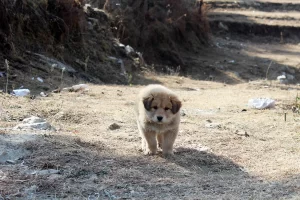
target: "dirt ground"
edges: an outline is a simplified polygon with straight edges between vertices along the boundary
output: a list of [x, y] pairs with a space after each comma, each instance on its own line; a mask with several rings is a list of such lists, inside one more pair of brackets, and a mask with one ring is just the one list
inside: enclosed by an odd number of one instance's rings
[[[152, 79], [174, 89], [183, 100], [182, 118], [179, 135], [175, 145], [175, 156], [167, 160], [161, 156], [145, 156], [139, 151], [140, 141], [134, 117], [133, 107], [135, 98], [141, 86], [90, 85], [88, 93], [68, 93], [54, 94], [49, 97], [32, 99], [1, 95], [1, 113], [2, 123], [0, 147], [5, 148], [10, 160], [18, 159], [12, 164], [7, 162], [1, 166], [0, 176], [1, 196], [5, 199], [169, 199], [297, 199], [300, 194], [299, 163], [300, 115], [292, 112], [291, 108], [300, 86], [284, 86], [262, 80], [242, 84], [230, 85], [207, 81], [199, 81], [188, 78], [173, 76], [156, 76], [149, 74]], [[21, 131], [10, 129], [23, 119], [31, 115], [43, 117], [55, 127], [57, 131]], [[248, 108], [247, 103], [250, 98], [267, 97], [277, 100], [275, 109], [257, 110]], [[121, 127], [114, 130], [109, 128], [114, 122]], [[286, 122], [284, 116], [286, 112]]]
[[[50, 93], [48, 97], [40, 97], [38, 90], [35, 98], [17, 97], [0, 93], [0, 199], [161, 199], [299, 199], [300, 193], [300, 145], [300, 114], [295, 111], [296, 98], [300, 89], [300, 48], [298, 38], [275, 37], [237, 34], [228, 23], [229, 31], [214, 32], [210, 46], [205, 48], [198, 54], [182, 54], [183, 59], [189, 68], [185, 76], [178, 76], [178, 72], [165, 67], [155, 72], [148, 70], [133, 77], [130, 84], [126, 85], [89, 84], [88, 91], [76, 93], [72, 92]], [[167, 159], [159, 154], [155, 156], [144, 156], [140, 150], [141, 142], [134, 116], [134, 101], [140, 89], [150, 83], [158, 83], [169, 87], [177, 93], [183, 102], [179, 135], [175, 143], [175, 156]], [[17, 130], [13, 128], [28, 116], [36, 116], [46, 119], [57, 131]], [[250, 109], [247, 104], [251, 98], [273, 98], [276, 102], [275, 108], [262, 110]], [[275, 78], [284, 73], [293, 77], [288, 84], [280, 84]], [[48, 77], [43, 84], [47, 84], [58, 79], [60, 74], [56, 74], [52, 77]], [[251, 13], [255, 20], [266, 20], [271, 14], [258, 16]], [[38, 82], [32, 80], [32, 85], [39, 89]], [[69, 86], [72, 82], [65, 81], [63, 86]], [[286, 15], [278, 14], [276, 19]], [[246, 11], [239, 14], [250, 14]]]

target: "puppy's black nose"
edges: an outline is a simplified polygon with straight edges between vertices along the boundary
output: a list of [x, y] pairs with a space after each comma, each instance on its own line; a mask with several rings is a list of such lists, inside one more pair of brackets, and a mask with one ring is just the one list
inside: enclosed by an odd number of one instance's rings
[[160, 121], [162, 121], [163, 117], [161, 116], [157, 116], [157, 120]]

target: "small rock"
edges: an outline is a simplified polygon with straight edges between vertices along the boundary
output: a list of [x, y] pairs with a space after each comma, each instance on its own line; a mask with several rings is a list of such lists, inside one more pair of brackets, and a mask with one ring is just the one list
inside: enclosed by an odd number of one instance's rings
[[185, 110], [181, 110], [180, 113], [181, 116], [186, 116]]
[[12, 160], [6, 160], [6, 163], [11, 164], [16, 164], [16, 162]]
[[218, 26], [219, 28], [224, 30], [226, 31], [230, 30], [228, 28], [228, 26], [221, 22], [219, 22]]
[[291, 74], [295, 74], [296, 73], [295, 69], [289, 68], [291, 67], [286, 67], [286, 71]]
[[36, 192], [36, 190], [39, 188], [35, 185], [30, 186], [32, 187], [27, 188], [26, 187], [24, 192], [28, 195], [31, 195]]
[[125, 48], [126, 53], [127, 55], [133, 52], [135, 52], [133, 48], [129, 45], [128, 44]]
[[287, 80], [292, 81], [296, 78], [295, 77], [294, 75], [286, 74], [286, 76]]
[[14, 129], [30, 129], [47, 130], [56, 130], [50, 124], [43, 119], [38, 117], [33, 116], [28, 118], [27, 118], [22, 121], [22, 124], [20, 124], [14, 127]]
[[120, 125], [119, 125], [115, 123], [111, 124], [109, 127], [109, 129], [112, 130], [120, 129]]
[[248, 110], [246, 109], [242, 109], [242, 112], [246, 112]]

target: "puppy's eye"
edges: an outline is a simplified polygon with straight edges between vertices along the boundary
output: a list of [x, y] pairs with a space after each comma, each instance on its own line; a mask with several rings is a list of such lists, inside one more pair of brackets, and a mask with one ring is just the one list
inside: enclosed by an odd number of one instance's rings
[[155, 109], [155, 110], [159, 108], [156, 106], [154, 106], [153, 109]]
[[166, 111], [170, 109], [171, 108], [165, 107], [165, 109]]

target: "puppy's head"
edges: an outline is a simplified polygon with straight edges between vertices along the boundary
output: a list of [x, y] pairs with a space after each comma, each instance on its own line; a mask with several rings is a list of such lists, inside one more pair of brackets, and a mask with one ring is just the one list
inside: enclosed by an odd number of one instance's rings
[[146, 97], [143, 100], [144, 108], [146, 109], [146, 113], [150, 121], [161, 124], [168, 123], [174, 118], [179, 111], [181, 107], [181, 101], [175, 96], [171, 94], [161, 93], [156, 93]]

